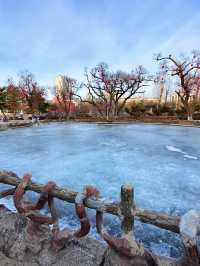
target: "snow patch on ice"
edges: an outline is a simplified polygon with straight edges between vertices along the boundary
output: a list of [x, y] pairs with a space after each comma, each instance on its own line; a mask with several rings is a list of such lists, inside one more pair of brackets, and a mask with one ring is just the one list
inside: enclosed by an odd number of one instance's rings
[[182, 153], [183, 154], [187, 154], [185, 152], [178, 148], [173, 146], [168, 145], [166, 146], [167, 150], [174, 152]]
[[195, 156], [187, 155], [188, 154], [184, 155], [185, 158], [197, 160], [199, 159]]
[[167, 145], [166, 148], [168, 148], [166, 149], [170, 151], [179, 153], [184, 154], [184, 158], [198, 160], [198, 157], [191, 155], [188, 154], [179, 148], [173, 146]]

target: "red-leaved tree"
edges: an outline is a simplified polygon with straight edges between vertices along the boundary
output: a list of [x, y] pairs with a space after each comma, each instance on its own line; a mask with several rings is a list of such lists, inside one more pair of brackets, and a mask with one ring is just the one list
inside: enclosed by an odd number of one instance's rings
[[19, 87], [21, 95], [22, 100], [26, 111], [32, 114], [35, 114], [40, 112], [40, 108], [45, 102], [45, 93], [44, 89], [39, 86], [32, 73], [26, 72], [24, 72], [19, 75]]

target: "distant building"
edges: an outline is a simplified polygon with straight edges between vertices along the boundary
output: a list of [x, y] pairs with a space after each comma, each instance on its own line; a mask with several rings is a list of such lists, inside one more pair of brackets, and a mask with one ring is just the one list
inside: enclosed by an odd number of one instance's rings
[[73, 99], [70, 101], [69, 97], [65, 96], [65, 98], [63, 98], [61, 93], [64, 88], [66, 87], [66, 83], [65, 76], [63, 75], [57, 75], [55, 79], [55, 96], [51, 102], [57, 106], [57, 111], [59, 112], [63, 112], [64, 109], [70, 109], [70, 112], [74, 112], [78, 107], [78, 102], [74, 101]]
[[65, 77], [62, 75], [58, 75], [55, 79], [55, 85], [56, 95], [60, 95], [61, 92], [65, 85]]

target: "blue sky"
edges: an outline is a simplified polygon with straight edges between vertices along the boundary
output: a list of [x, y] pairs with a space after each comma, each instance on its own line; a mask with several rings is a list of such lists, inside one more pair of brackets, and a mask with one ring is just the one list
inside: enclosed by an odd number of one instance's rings
[[93, 67], [99, 62], [105, 61], [114, 69], [120, 69], [130, 71], [140, 64], [147, 68], [151, 73], [156, 70], [156, 64], [153, 60], [153, 53], [162, 52], [163, 54], [189, 52], [193, 49], [200, 48], [200, 0], [194, 0], [122, 0], [17, 0], [0, 0], [0, 86], [5, 83], [9, 75], [15, 77], [20, 71], [27, 70], [32, 72], [40, 83], [44, 85], [53, 85], [56, 74], [67, 74], [79, 80], [83, 78], [84, 67]]

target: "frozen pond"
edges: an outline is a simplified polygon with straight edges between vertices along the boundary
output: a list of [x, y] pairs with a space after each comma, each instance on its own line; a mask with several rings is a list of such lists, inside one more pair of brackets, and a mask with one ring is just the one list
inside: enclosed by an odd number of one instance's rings
[[[123, 183], [130, 183], [134, 186], [136, 203], [138, 207], [153, 209], [174, 215], [181, 214], [192, 208], [200, 209], [200, 200], [199, 196], [200, 184], [200, 129], [196, 128], [158, 125], [131, 124], [119, 125], [62, 123], [53, 123], [48, 125], [44, 125], [27, 128], [12, 129], [0, 132], [0, 169], [12, 170], [20, 175], [27, 172], [32, 172], [33, 180], [43, 183], [53, 179], [57, 184], [76, 191], [81, 190], [84, 185], [91, 184], [97, 187], [106, 198], [119, 199], [120, 187]], [[177, 247], [179, 243], [178, 237], [162, 230], [158, 230], [151, 226], [136, 224], [136, 234], [151, 250], [165, 254], [177, 255], [179, 251]], [[74, 229], [78, 223], [71, 206], [67, 204], [59, 204], [60, 212], [63, 216], [61, 221]], [[112, 229], [113, 233], [118, 233], [118, 220], [109, 215], [105, 221], [108, 227]], [[91, 235], [96, 236], [94, 227]], [[11, 204], [11, 199], [7, 199], [7, 204]]]

